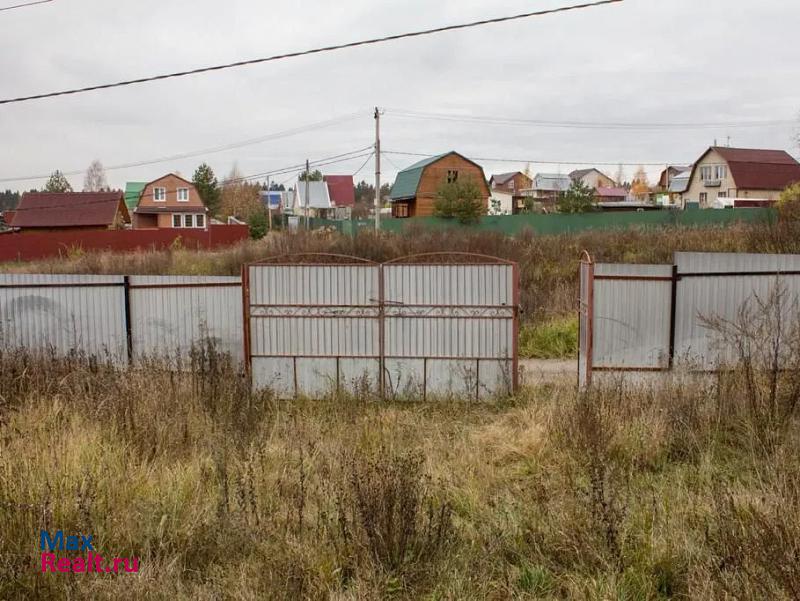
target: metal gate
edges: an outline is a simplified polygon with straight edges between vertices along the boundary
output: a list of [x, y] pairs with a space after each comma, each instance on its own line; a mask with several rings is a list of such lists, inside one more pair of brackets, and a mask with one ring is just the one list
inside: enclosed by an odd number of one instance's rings
[[379, 397], [425, 399], [435, 396], [484, 397], [517, 390], [518, 270], [514, 263], [491, 257], [461, 253], [435, 253], [405, 257], [382, 265], [349, 256], [313, 254], [283, 257], [244, 267], [243, 294], [245, 317], [245, 350], [254, 388], [271, 388], [282, 397], [317, 396], [334, 391], [375, 392]]

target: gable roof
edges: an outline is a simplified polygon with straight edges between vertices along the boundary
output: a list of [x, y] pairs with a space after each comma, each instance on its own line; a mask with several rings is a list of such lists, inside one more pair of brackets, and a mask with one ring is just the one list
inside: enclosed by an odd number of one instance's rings
[[546, 191], [565, 191], [569, 189], [572, 184], [572, 180], [570, 176], [561, 174], [555, 174], [541, 173], [536, 175], [534, 182], [534, 189]]
[[604, 177], [611, 179], [603, 172], [596, 168], [590, 168], [586, 169], [581, 169], [572, 171], [569, 175], [570, 179], [575, 180], [583, 179], [586, 176], [593, 172], [595, 172]]
[[351, 207], [355, 205], [355, 195], [353, 177], [352, 175], [327, 175], [323, 177], [323, 181], [327, 183], [329, 195], [331, 203], [337, 207]]
[[[791, 184], [800, 181], [800, 164], [784, 150], [730, 148], [714, 146], [708, 149], [701, 157], [698, 163], [711, 152], [716, 151], [727, 163], [731, 174], [738, 189], [782, 190]], [[692, 172], [692, 179], [697, 168], [697, 163]]]
[[503, 185], [507, 183], [517, 175], [524, 175], [521, 171], [512, 172], [499, 174], [493, 174], [490, 179], [498, 185]]
[[14, 227], [29, 228], [38, 228], [109, 226], [113, 224], [119, 211], [122, 211], [123, 220], [129, 223], [130, 217], [124, 202], [124, 197], [121, 191], [115, 192], [80, 192], [58, 193], [27, 193], [23, 194], [10, 225]]
[[[327, 209], [332, 207], [327, 183], [323, 181], [311, 181], [307, 182], [298, 180], [295, 192], [295, 207], [301, 211], [307, 207], [313, 209]], [[308, 182], [308, 192], [309, 202], [306, 206], [306, 185]]]
[[604, 187], [600, 187], [595, 190], [595, 196], [602, 198], [617, 198], [621, 197], [626, 198], [628, 194], [628, 190], [624, 188], [618, 187], [612, 187], [608, 188]]
[[414, 198], [416, 196], [420, 181], [425, 168], [450, 155], [455, 155], [477, 167], [483, 172], [482, 167], [473, 161], [455, 151], [450, 151], [445, 153], [421, 160], [399, 172], [391, 191], [390, 196], [390, 200], [398, 200]]
[[140, 197], [147, 184], [146, 182], [127, 182], [124, 193], [125, 203], [129, 211], [130, 211], [136, 208], [139, 202]]

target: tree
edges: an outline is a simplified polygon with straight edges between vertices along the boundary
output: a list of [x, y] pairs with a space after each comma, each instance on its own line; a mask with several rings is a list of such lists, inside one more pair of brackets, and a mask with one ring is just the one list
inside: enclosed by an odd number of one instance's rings
[[[323, 181], [323, 174], [318, 170], [311, 171], [308, 175], [308, 181]], [[306, 182], [306, 173], [304, 170], [299, 177], [299, 181]]]
[[85, 176], [83, 190], [85, 192], [99, 192], [108, 191], [109, 189], [104, 168], [102, 164], [99, 160], [94, 160], [88, 168]]
[[649, 198], [650, 190], [650, 184], [646, 173], [644, 167], [640, 166], [635, 173], [631, 188], [631, 193], [638, 199], [636, 200], [644, 201]]
[[283, 184], [279, 184], [275, 182], [272, 182], [269, 187], [269, 191], [285, 191], [285, 187]]
[[778, 212], [779, 218], [784, 221], [796, 221], [800, 220], [800, 183], [795, 183], [784, 190], [781, 194], [776, 204]]
[[485, 208], [483, 204], [481, 190], [475, 181], [471, 179], [442, 183], [437, 191], [434, 203], [434, 212], [436, 216], [448, 218], [456, 218], [462, 223], [476, 223], [485, 212]]
[[208, 208], [211, 215], [217, 215], [220, 209], [221, 195], [217, 179], [211, 167], [206, 163], [202, 163], [196, 170], [193, 175], [192, 182], [205, 205]]
[[594, 198], [595, 194], [594, 189], [585, 184], [579, 180], [575, 180], [567, 191], [560, 194], [557, 206], [559, 212], [572, 214], [592, 211], [594, 207]]
[[623, 164], [619, 164], [616, 174], [616, 185], [623, 188], [625, 181], [625, 172]]
[[224, 217], [233, 216], [239, 219], [246, 221], [258, 213], [265, 210], [260, 196], [261, 188], [259, 184], [245, 181], [237, 166], [234, 167], [222, 185], [221, 196], [220, 214]]
[[57, 170], [52, 173], [45, 186], [44, 190], [47, 192], [63, 193], [64, 192], [72, 192], [73, 190], [69, 182], [60, 170]]
[[266, 212], [263, 208], [259, 211], [253, 213], [247, 221], [250, 231], [250, 238], [257, 240], [263, 238], [267, 233], [269, 226], [268, 216]]

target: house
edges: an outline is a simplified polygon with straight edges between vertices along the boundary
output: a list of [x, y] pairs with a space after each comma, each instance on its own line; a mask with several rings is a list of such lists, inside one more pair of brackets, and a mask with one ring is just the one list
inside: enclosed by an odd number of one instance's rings
[[569, 175], [569, 178], [574, 182], [580, 182], [586, 186], [593, 189], [602, 188], [614, 188], [618, 183], [594, 167], [588, 169], [584, 169], [572, 171]]
[[500, 214], [515, 214], [520, 212], [525, 206], [525, 197], [524, 190], [530, 190], [533, 185], [533, 180], [524, 173], [518, 171], [492, 175], [489, 183], [492, 196], [490, 200], [490, 210], [492, 201], [499, 202], [505, 207], [507, 200], [505, 197], [509, 194], [511, 195], [511, 208], [510, 212], [506, 212], [504, 207]]
[[141, 194], [148, 182], [127, 182], [126, 185], [124, 194], [126, 206], [127, 206], [129, 213], [133, 214], [135, 209], [138, 204]]
[[181, 228], [208, 229], [208, 211], [194, 185], [189, 181], [175, 174], [169, 174], [148, 183], [142, 188], [137, 205], [133, 212], [133, 229], [150, 229]]
[[[491, 194], [489, 198], [489, 206], [488, 215], [511, 215], [519, 212], [516, 200], [519, 199], [524, 203], [524, 196], [516, 196], [512, 193], [497, 189], [491, 189]], [[521, 204], [522, 208], [524, 208], [524, 204]]]
[[399, 218], [434, 215], [435, 211], [434, 206], [438, 190], [443, 184], [456, 182], [473, 181], [479, 188], [481, 201], [484, 211], [488, 210], [488, 201], [490, 192], [482, 167], [455, 151], [451, 151], [437, 156], [422, 160], [399, 172], [390, 194], [390, 201], [392, 205], [392, 216]]
[[352, 210], [355, 205], [355, 187], [352, 175], [325, 175], [322, 180], [328, 185], [328, 191], [333, 211], [329, 211], [329, 217], [338, 220], [347, 220], [351, 218]]
[[552, 205], [558, 201], [560, 194], [568, 190], [572, 183], [570, 176], [561, 174], [554, 174], [540, 173], [534, 177], [532, 190], [525, 190], [525, 195], [533, 199], [534, 201]]
[[329, 187], [325, 181], [298, 181], [295, 189], [293, 211], [294, 215], [323, 218], [327, 218], [328, 214], [333, 208], [330, 197]]
[[595, 202], [600, 203], [618, 203], [625, 202], [628, 197], [628, 191], [626, 188], [618, 187], [600, 187], [595, 190]]
[[701, 208], [717, 207], [729, 204], [736, 205], [738, 201], [751, 206], [759, 203], [768, 205], [777, 200], [782, 190], [793, 183], [800, 182], [800, 164], [786, 152], [782, 150], [748, 149], [713, 146], [704, 152], [692, 168], [686, 191], [682, 194], [682, 203], [698, 203]]
[[54, 193], [24, 193], [16, 209], [10, 219], [9, 227], [27, 232], [32, 231], [38, 232], [52, 230], [60, 231], [69, 230], [81, 231], [90, 230], [104, 230], [121, 228], [130, 222], [130, 216], [124, 201], [124, 194], [120, 191], [114, 192], [76, 192]]
[[680, 173], [673, 175], [669, 181], [669, 186], [667, 190], [669, 196], [670, 204], [681, 206], [685, 206], [683, 202], [683, 196], [686, 192], [688, 188], [691, 175], [691, 168], [687, 168], [686, 170]]
[[679, 166], [671, 165], [661, 172], [657, 186], [659, 191], [664, 192], [668, 191], [674, 178], [683, 174], [691, 170], [691, 166]]

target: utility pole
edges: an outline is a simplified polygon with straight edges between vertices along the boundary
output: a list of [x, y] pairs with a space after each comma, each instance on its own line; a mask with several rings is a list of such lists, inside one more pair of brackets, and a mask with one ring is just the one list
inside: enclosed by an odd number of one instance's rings
[[380, 109], [375, 107], [374, 117], [375, 119], [375, 226], [376, 232], [380, 230], [380, 213], [382, 204], [381, 199], [381, 157], [380, 134]]
[[310, 199], [309, 194], [310, 164], [308, 158], [306, 161], [305, 194], [305, 208], [304, 212], [305, 216], [305, 229], [309, 231], [309, 205]]
[[267, 204], [269, 219], [269, 229], [271, 232], [273, 228], [272, 209], [270, 185], [270, 176], [267, 176], [266, 184], [267, 188], [267, 198], [268, 202]]

